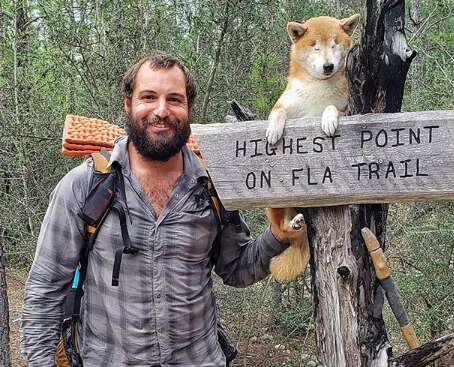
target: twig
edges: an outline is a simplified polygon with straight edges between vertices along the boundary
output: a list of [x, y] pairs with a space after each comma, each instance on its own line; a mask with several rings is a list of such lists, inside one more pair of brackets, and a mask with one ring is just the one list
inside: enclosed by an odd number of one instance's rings
[[[431, 18], [432, 16], [436, 11], [436, 9], [434, 9], [429, 15], [426, 19], [421, 25], [419, 29], [415, 32], [413, 34], [409, 41], [409, 43], [420, 33], [424, 30], [425, 31], [427, 30], [423, 28], [425, 27], [425, 26]], [[449, 13], [449, 14], [438, 19], [426, 27], [427, 29], [428, 30], [439, 23], [445, 19], [451, 18], [453, 15], [453, 13]]]
[[27, 134], [13, 134], [14, 137], [25, 138], [30, 138], [40, 140], [54, 141], [58, 141], [61, 139], [58, 137], [50, 137], [42, 136]]
[[431, 59], [445, 77], [445, 81], [449, 83], [453, 89], [454, 87], [454, 83], [451, 79], [453, 78], [451, 76], [447, 74], [443, 67], [439, 64], [438, 60], [433, 57], [426, 52], [422, 49], [419, 50], [428, 58]]

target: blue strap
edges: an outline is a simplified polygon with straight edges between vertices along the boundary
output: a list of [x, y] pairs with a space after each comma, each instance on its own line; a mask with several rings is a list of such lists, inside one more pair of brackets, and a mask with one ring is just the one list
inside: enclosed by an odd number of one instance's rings
[[73, 279], [72, 287], [73, 289], [77, 289], [79, 281], [80, 275], [80, 266], [78, 266], [75, 271]]

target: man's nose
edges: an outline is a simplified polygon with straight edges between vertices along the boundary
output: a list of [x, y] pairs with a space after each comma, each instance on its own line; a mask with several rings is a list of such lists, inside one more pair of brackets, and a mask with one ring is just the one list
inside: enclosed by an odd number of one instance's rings
[[164, 118], [169, 116], [169, 108], [168, 103], [166, 99], [158, 99], [158, 103], [154, 111], [153, 111], [155, 115], [161, 118]]

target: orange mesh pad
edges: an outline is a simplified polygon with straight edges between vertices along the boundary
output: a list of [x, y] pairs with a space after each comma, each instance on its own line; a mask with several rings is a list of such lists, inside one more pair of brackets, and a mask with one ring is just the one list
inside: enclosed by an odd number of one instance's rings
[[99, 152], [101, 148], [102, 147], [98, 147], [98, 149], [94, 150], [74, 150], [63, 148], [61, 149], [62, 153], [64, 156], [77, 157], [82, 157], [90, 155], [95, 152]]
[[[86, 156], [98, 151], [103, 147], [109, 150], [113, 149], [113, 141], [118, 137], [124, 134], [124, 129], [117, 126], [104, 120], [74, 115], [67, 115], [65, 121], [62, 143], [62, 153], [66, 156]], [[186, 145], [201, 159], [200, 151], [194, 138], [191, 135]]]
[[[80, 144], [75, 144], [71, 143], [63, 142], [63, 148], [65, 148], [68, 150], [92, 150], [97, 151], [100, 149], [100, 145]], [[107, 147], [108, 149], [110, 148], [108, 147]]]
[[106, 121], [95, 118], [89, 118], [73, 115], [67, 115], [65, 121], [65, 126], [64, 130], [63, 141], [67, 143], [88, 145], [87, 144], [99, 146], [111, 147], [113, 146], [113, 142], [116, 138], [124, 133], [123, 129]]

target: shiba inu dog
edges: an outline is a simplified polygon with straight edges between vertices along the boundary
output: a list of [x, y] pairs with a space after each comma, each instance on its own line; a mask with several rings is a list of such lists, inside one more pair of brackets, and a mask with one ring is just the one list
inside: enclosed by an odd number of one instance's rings
[[[312, 18], [303, 23], [289, 22], [287, 28], [292, 44], [291, 49], [287, 88], [275, 104], [269, 116], [269, 123], [266, 133], [266, 138], [270, 144], [276, 144], [282, 136], [286, 119], [321, 116], [321, 127], [325, 134], [333, 136], [338, 126], [338, 116], [347, 110], [347, 82], [345, 74], [345, 62], [347, 54], [352, 45], [351, 36], [359, 21], [359, 13], [350, 17], [339, 20], [335, 18], [324, 16]], [[270, 268], [275, 278], [281, 281], [291, 280], [304, 271], [309, 259], [309, 250], [305, 224], [301, 213], [295, 216], [296, 212], [292, 209], [286, 209], [268, 208], [267, 215], [272, 224], [279, 226], [283, 233], [300, 232], [299, 236], [295, 233], [290, 241], [290, 247], [271, 261]]]

